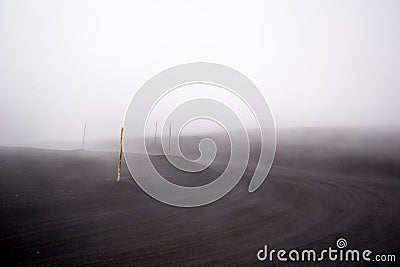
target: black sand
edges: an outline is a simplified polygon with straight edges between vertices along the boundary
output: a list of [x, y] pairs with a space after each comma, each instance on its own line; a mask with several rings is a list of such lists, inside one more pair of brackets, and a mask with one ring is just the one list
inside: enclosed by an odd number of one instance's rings
[[[135, 184], [125, 166], [122, 172], [124, 177], [120, 183], [115, 182], [118, 153], [106, 152], [45, 150], [24, 148], [0, 148], [0, 240], [3, 266], [18, 265], [125, 265], [146, 266], [169, 265], [177, 266], [186, 265], [268, 265], [257, 261], [256, 254], [265, 244], [274, 249], [310, 248], [319, 249], [334, 247], [338, 238], [343, 237], [347, 239], [350, 248], [371, 249], [374, 253], [395, 254], [400, 262], [400, 163], [398, 139], [386, 137], [377, 143], [353, 136], [339, 135], [334, 137], [301, 132], [308, 138], [292, 139], [289, 132], [279, 140], [277, 154], [271, 173], [259, 190], [252, 194], [248, 194], [249, 172], [232, 192], [217, 202], [203, 207], [191, 209], [170, 207], [154, 200], [148, 196]], [[160, 164], [165, 164], [165, 157], [159, 156], [152, 159]], [[331, 266], [332, 262], [324, 261], [322, 265]], [[294, 263], [293, 265], [307, 265], [311, 263]], [[211, 169], [206, 175], [215, 175]]]

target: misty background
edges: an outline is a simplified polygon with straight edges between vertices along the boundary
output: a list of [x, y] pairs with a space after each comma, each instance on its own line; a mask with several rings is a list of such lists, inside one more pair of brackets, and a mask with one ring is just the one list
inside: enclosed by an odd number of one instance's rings
[[119, 1], [0, 1], [0, 145], [57, 148], [81, 148], [83, 124], [87, 122], [87, 143], [118, 138], [126, 110], [132, 97], [145, 81], [166, 68], [185, 63], [202, 61], [223, 64], [239, 71], [255, 83], [269, 103], [278, 128], [295, 127], [346, 127], [399, 128], [400, 70], [400, 1], [162, 1], [131, 2]]

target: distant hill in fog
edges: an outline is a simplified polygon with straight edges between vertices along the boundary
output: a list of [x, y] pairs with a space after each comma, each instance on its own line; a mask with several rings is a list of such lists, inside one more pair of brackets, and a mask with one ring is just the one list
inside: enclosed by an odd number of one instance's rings
[[[358, 151], [357, 153], [367, 152], [386, 153], [397, 153], [400, 155], [400, 130], [379, 130], [370, 128], [340, 127], [300, 127], [298, 128], [283, 128], [277, 129], [277, 147], [313, 147], [317, 146], [321, 149], [331, 149], [344, 152]], [[93, 142], [89, 140], [86, 142], [85, 149], [89, 150], [108, 151], [119, 151], [119, 139], [117, 136], [115, 139]], [[191, 147], [204, 137], [209, 137], [221, 144], [225, 143], [228, 139], [224, 134], [214, 133], [209, 134], [185, 136], [182, 137], [183, 149], [185, 144]], [[154, 138], [147, 138], [150, 153], [158, 154], [162, 153], [160, 145], [160, 138], [157, 139], [157, 144], [155, 144]], [[251, 139], [258, 135], [257, 130], [252, 130], [249, 134]], [[253, 140], [251, 146], [257, 147], [259, 143]], [[166, 137], [164, 142], [168, 144]]]

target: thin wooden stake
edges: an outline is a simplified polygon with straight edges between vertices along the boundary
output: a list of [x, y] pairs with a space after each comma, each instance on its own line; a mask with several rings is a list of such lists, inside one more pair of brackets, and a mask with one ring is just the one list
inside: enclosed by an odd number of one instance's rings
[[85, 121], [83, 134], [82, 145], [82, 151], [84, 148], [85, 143], [86, 129], [86, 123]]
[[118, 173], [117, 181], [119, 182], [121, 177], [121, 167], [122, 151], [122, 147], [123, 131], [123, 127], [121, 128], [120, 139], [120, 145], [119, 156]]

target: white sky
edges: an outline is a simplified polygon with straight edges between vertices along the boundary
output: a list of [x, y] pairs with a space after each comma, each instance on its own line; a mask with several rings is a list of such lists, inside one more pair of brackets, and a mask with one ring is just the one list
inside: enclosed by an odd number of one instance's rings
[[56, 147], [62, 142], [74, 144], [80, 143], [83, 123], [88, 122], [87, 139], [92, 140], [115, 138], [123, 121], [125, 111], [136, 90], [147, 80], [164, 69], [183, 63], [202, 61], [224, 64], [242, 72], [258, 86], [271, 106], [278, 127], [311, 126], [380, 126], [400, 126], [398, 102], [400, 98], [400, 1], [141, 1], [22, 1], [0, 1], [0, 145]]

